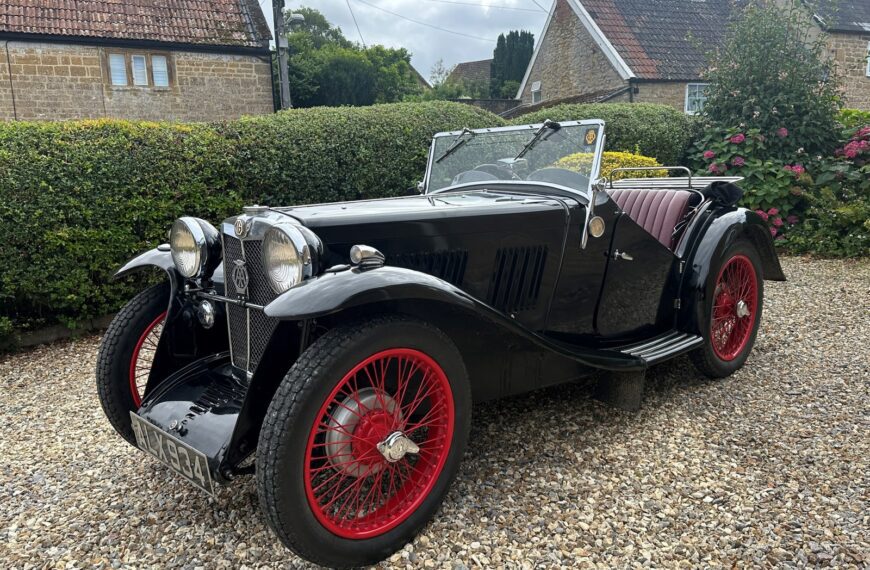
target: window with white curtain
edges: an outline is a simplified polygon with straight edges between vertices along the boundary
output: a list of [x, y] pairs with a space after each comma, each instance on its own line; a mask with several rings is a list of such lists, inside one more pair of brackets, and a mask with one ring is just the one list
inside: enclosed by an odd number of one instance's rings
[[137, 86], [148, 86], [148, 80], [146, 58], [144, 55], [133, 55], [131, 58], [132, 66], [131, 64], [133, 79], [133, 84]]
[[533, 104], [538, 103], [542, 101], [542, 81], [534, 81], [531, 88], [532, 102]]
[[126, 57], [122, 54], [109, 54], [109, 67], [111, 80], [111, 84], [115, 86], [125, 86], [128, 84], [126, 64]]
[[167, 60], [166, 56], [160, 55], [152, 55], [151, 60], [153, 83], [154, 87], [169, 87], [169, 77]]
[[696, 114], [702, 111], [707, 99], [707, 89], [710, 85], [706, 83], [689, 83], [686, 89], [685, 112], [688, 114]]

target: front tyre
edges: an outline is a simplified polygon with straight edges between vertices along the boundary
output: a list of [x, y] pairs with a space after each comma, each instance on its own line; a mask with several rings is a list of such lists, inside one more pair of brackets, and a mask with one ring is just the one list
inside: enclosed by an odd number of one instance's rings
[[257, 450], [257, 481], [260, 500], [267, 521], [287, 547], [312, 562], [331, 567], [349, 567], [373, 564], [387, 557], [412, 539], [436, 512], [456, 474], [469, 435], [471, 396], [465, 368], [457, 348], [441, 331], [425, 323], [401, 317], [381, 317], [355, 325], [333, 329], [310, 346], [285, 376], [267, 412]]
[[136, 445], [129, 414], [140, 407], [165, 320], [170, 292], [169, 283], [161, 283], [140, 292], [123, 307], [111, 322], [101, 341], [96, 370], [96, 381], [100, 402], [109, 421], [116, 431], [132, 445]]
[[711, 378], [723, 378], [733, 373], [743, 366], [752, 350], [761, 319], [763, 303], [763, 284], [760, 261], [752, 244], [741, 241], [728, 248], [711, 274], [716, 276], [705, 308], [707, 317], [705, 344], [690, 353], [690, 357], [697, 370]]

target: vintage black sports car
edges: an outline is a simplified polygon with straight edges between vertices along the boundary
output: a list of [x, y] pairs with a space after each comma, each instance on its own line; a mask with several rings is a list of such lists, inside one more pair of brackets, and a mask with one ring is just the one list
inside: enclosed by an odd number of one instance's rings
[[746, 363], [762, 316], [763, 280], [785, 280], [767, 226], [754, 212], [734, 206], [742, 194], [732, 178], [669, 177], [599, 180], [605, 134], [603, 121], [549, 122], [545, 124], [441, 133], [433, 139], [424, 181], [407, 197], [291, 207], [252, 206], [216, 227], [201, 219], [184, 216], [173, 223], [169, 242], [126, 263], [119, 277], [153, 265], [165, 272], [165, 281], [138, 294], [120, 311], [103, 338], [97, 369], [98, 392], [109, 421], [123, 437], [208, 493], [239, 475], [255, 472], [264, 517], [285, 545], [306, 559], [329, 566], [352, 566], [377, 562], [407, 543], [435, 513], [458, 469], [469, 435], [472, 402], [516, 394], [597, 374], [598, 397], [626, 409], [639, 407], [646, 368], [687, 352], [699, 370], [710, 377], [726, 377]]

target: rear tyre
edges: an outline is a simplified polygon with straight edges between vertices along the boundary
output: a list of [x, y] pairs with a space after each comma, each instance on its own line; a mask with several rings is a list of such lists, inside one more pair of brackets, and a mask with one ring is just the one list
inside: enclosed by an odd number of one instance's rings
[[699, 372], [711, 378], [722, 378], [732, 374], [743, 366], [753, 348], [761, 318], [763, 305], [763, 284], [761, 268], [757, 253], [751, 244], [742, 241], [736, 243], [726, 250], [719, 263], [710, 274], [716, 277], [707, 296], [705, 332], [705, 344], [690, 353], [690, 358]]
[[100, 346], [96, 370], [96, 381], [100, 402], [109, 421], [116, 431], [132, 445], [136, 444], [129, 414], [140, 407], [164, 322], [170, 294], [169, 283], [161, 283], [140, 292], [120, 310], [107, 329]]
[[453, 343], [439, 330], [423, 322], [401, 317], [379, 317], [356, 325], [333, 329], [309, 347], [285, 376], [267, 412], [258, 445], [256, 475], [261, 505], [267, 520], [284, 545], [308, 560], [328, 567], [350, 567], [373, 564], [391, 555], [415, 536], [437, 511], [458, 469], [469, 436], [471, 406], [470, 390], [462, 358]]

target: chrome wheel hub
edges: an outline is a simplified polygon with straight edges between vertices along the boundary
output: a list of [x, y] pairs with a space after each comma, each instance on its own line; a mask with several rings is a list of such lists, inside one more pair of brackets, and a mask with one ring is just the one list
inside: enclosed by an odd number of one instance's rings
[[375, 451], [373, 457], [365, 457], [365, 461], [356, 461], [350, 460], [360, 454], [354, 444], [359, 442], [358, 429], [361, 423], [368, 428], [369, 422], [363, 418], [392, 416], [396, 411], [396, 401], [387, 394], [373, 388], [363, 388], [345, 398], [333, 414], [326, 433], [325, 444], [326, 453], [334, 467], [353, 477], [361, 477], [376, 474], [384, 465], [370, 461], [378, 457]]
[[749, 316], [750, 312], [748, 306], [746, 302], [740, 299], [736, 306], [736, 313], [739, 318], [743, 318]]
[[392, 433], [383, 441], [376, 446], [378, 450], [388, 462], [394, 463], [400, 460], [408, 453], [417, 454], [420, 450], [417, 444], [407, 437], [400, 431], [397, 431]]

